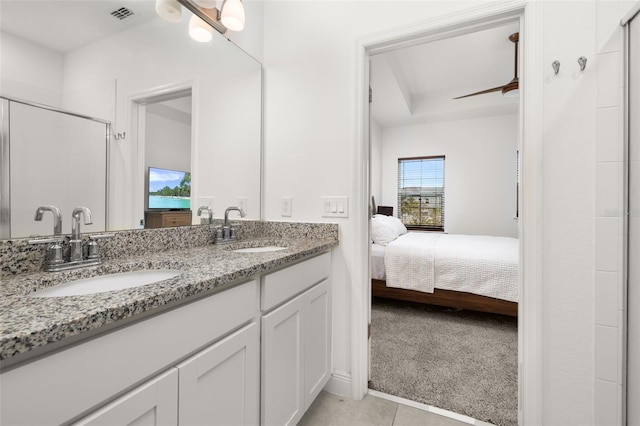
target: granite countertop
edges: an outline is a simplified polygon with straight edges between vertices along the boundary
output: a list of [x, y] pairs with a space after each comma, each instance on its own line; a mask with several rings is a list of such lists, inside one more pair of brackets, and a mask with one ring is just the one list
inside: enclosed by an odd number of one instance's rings
[[[0, 287], [0, 361], [41, 348], [48, 344], [61, 341], [146, 312], [153, 313], [180, 301], [278, 268], [301, 259], [326, 251], [338, 245], [337, 239], [301, 238], [297, 239], [254, 239], [221, 246], [211, 245], [108, 260], [97, 266], [55, 273], [44, 272], [21, 274], [11, 277], [3, 277]], [[105, 292], [90, 295], [43, 298], [32, 297], [32, 292], [67, 281], [109, 273], [162, 268], [179, 269], [184, 272], [177, 277], [155, 283], [129, 289]], [[266, 245], [287, 246], [285, 250], [256, 253], [235, 253], [230, 250], [247, 247], [258, 247]]]

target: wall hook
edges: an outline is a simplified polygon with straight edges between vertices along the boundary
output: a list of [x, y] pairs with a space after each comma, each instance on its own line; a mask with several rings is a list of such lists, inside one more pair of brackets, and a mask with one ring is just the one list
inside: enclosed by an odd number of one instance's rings
[[560, 62], [558, 60], [554, 60], [551, 64], [554, 70], [554, 74], [558, 75], [560, 67]]
[[578, 62], [580, 66], [580, 70], [583, 71], [584, 71], [587, 62], [587, 58], [583, 56], [582, 56], [578, 58]]
[[124, 140], [126, 137], [126, 132], [122, 132], [124, 133], [114, 133], [113, 137], [114, 137], [115, 140]]

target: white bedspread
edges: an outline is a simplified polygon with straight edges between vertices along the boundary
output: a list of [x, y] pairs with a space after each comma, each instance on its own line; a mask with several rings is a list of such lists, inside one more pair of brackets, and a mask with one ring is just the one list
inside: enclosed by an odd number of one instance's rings
[[385, 246], [373, 243], [371, 246], [371, 278], [379, 280], [386, 280], [386, 276], [384, 260], [385, 256]]
[[387, 286], [433, 293], [435, 282], [435, 250], [436, 242], [443, 234], [410, 232], [399, 237], [395, 240], [387, 244], [385, 254], [385, 263], [387, 282]]
[[420, 232], [411, 232], [386, 245], [385, 262], [387, 286], [414, 290], [432, 293], [435, 288], [466, 292], [516, 302], [518, 301], [518, 240], [514, 238], [486, 236], [425, 233]]

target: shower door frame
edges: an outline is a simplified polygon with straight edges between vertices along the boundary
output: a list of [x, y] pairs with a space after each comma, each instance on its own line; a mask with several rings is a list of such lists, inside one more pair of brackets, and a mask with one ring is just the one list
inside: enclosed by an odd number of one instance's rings
[[[630, 402], [634, 396], [633, 392], [640, 393], [640, 383], [636, 383], [629, 393], [630, 371], [634, 372], [633, 368], [629, 368], [631, 362], [639, 363], [630, 356], [629, 334], [629, 324], [633, 323], [633, 319], [637, 319], [631, 311], [631, 301], [629, 295], [629, 289], [633, 280], [640, 282], [637, 277], [630, 274], [631, 257], [633, 250], [631, 232], [634, 228], [630, 226], [630, 218], [639, 215], [634, 210], [632, 204], [632, 190], [630, 159], [631, 147], [634, 143], [632, 139], [640, 139], [640, 134], [632, 134], [631, 129], [630, 112], [632, 100], [631, 85], [631, 69], [632, 65], [630, 43], [632, 37], [630, 23], [636, 18], [640, 21], [640, 1], [629, 12], [621, 21], [624, 31], [624, 154], [624, 213], [625, 211], [623, 224], [624, 228], [623, 279], [623, 305], [625, 309], [623, 317], [623, 357], [622, 361], [624, 368], [622, 376], [622, 413], [621, 424], [627, 424], [629, 413], [629, 408], [633, 406]], [[640, 57], [634, 61], [635, 66], [640, 64]], [[640, 417], [640, 411], [634, 412], [634, 416]], [[640, 82], [640, 78], [633, 84], [637, 87]], [[634, 144], [640, 148], [640, 140]], [[636, 97], [639, 89], [635, 89]], [[636, 373], [636, 378], [640, 375]], [[639, 21], [636, 25], [640, 26]]]

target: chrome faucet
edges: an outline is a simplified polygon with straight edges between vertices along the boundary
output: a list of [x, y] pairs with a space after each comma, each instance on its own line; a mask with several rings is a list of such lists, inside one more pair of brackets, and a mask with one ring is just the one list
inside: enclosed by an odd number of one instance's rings
[[207, 219], [201, 218], [201, 223], [201, 224], [205, 224], [202, 221], [202, 219], [207, 220], [206, 224], [212, 224], [213, 220], [213, 212], [209, 207], [205, 206], [202, 206], [198, 208], [197, 215], [201, 216], [203, 212], [207, 212], [208, 217]]
[[92, 215], [90, 209], [82, 206], [74, 207], [72, 214], [72, 230], [70, 244], [70, 262], [83, 261], [83, 244], [80, 229], [80, 216], [84, 214], [84, 224], [88, 225], [92, 224]]
[[53, 215], [54, 224], [54, 230], [53, 235], [58, 236], [62, 234], [62, 216], [61, 211], [58, 207], [51, 205], [45, 205], [37, 208], [35, 214], [34, 221], [42, 221], [43, 215], [45, 211], [51, 211]]
[[226, 243], [235, 241], [237, 237], [236, 228], [231, 226], [228, 218], [229, 212], [234, 211], [238, 211], [241, 217], [245, 217], [245, 214], [244, 210], [238, 207], [233, 206], [229, 207], [225, 210], [224, 223], [223, 227], [216, 230], [216, 236], [215, 243], [218, 244]]
[[238, 207], [237, 207], [231, 206], [233, 207], [229, 207], [225, 210], [224, 223], [224, 227], [229, 227], [229, 224], [228, 215], [230, 211], [237, 211], [239, 212], [241, 217], [244, 218], [246, 214], [245, 214], [244, 210]]
[[89, 237], [88, 252], [86, 259], [83, 253], [83, 243], [80, 231], [80, 216], [84, 215], [84, 222], [87, 226], [92, 223], [92, 217], [90, 209], [80, 206], [74, 209], [72, 215], [72, 231], [69, 242], [70, 249], [69, 250], [70, 254], [67, 262], [63, 258], [63, 246], [66, 238], [62, 236], [61, 227], [61, 213], [60, 209], [54, 206], [45, 205], [37, 208], [34, 219], [41, 222], [44, 211], [51, 211], [54, 216], [54, 236], [50, 238], [46, 238], [29, 240], [29, 244], [51, 244], [47, 251], [47, 259], [45, 265], [45, 271], [53, 272], [100, 264], [101, 260], [97, 241], [101, 239], [110, 238], [115, 234], [104, 234], [92, 235]]
[[52, 211], [54, 221], [53, 238], [49, 238], [42, 240], [33, 240], [29, 242], [39, 244], [43, 243], [52, 244], [47, 248], [46, 262], [47, 266], [52, 265], [58, 265], [64, 262], [63, 257], [63, 248], [61, 244], [63, 242], [62, 233], [62, 216], [61, 211], [58, 207], [51, 205], [45, 205], [37, 208], [35, 214], [34, 221], [42, 221], [43, 215], [45, 211]]

